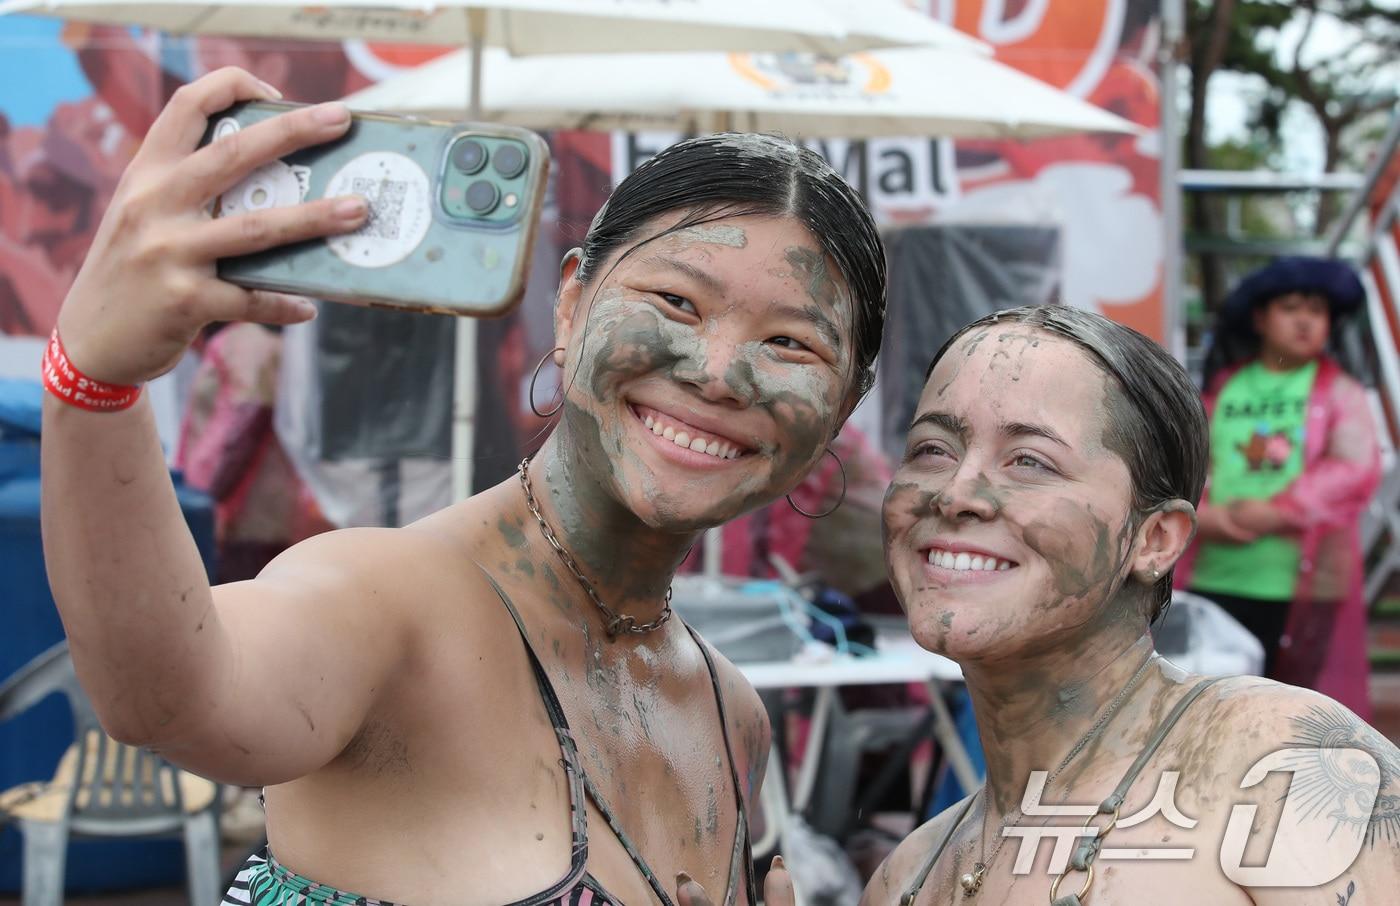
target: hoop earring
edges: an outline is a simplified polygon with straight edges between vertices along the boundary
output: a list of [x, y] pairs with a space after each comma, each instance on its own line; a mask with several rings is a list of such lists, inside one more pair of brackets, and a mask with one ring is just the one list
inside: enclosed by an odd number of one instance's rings
[[829, 509], [823, 513], [817, 514], [806, 512], [794, 503], [790, 495], [786, 495], [787, 501], [794, 511], [807, 518], [812, 519], [823, 518], [832, 514], [842, 505], [847, 492], [847, 476], [842, 462], [839, 457], [829, 446], [824, 453], [833, 457], [837, 463], [842, 479], [842, 490], [837, 502]]
[[551, 358], [554, 352], [563, 350], [563, 347], [555, 347], [541, 358], [533, 372], [529, 387], [529, 402], [532, 412], [541, 419], [549, 419], [561, 409], [564, 401], [561, 392], [559, 403], [547, 412], [541, 412], [535, 402], [535, 386], [542, 368], [546, 361]]

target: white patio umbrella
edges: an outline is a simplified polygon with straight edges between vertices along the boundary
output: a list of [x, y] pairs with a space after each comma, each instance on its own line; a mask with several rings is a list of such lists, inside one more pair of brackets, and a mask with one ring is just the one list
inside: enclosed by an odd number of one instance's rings
[[[969, 138], [1030, 138], [1074, 132], [1133, 133], [1135, 124], [990, 58], [955, 50], [902, 47], [829, 59], [805, 53], [582, 54], [519, 58], [488, 49], [483, 55], [481, 111], [485, 119], [539, 129], [573, 128], [674, 129], [697, 132], [729, 128], [807, 136], [871, 137], [932, 135]], [[461, 51], [438, 58], [351, 95], [345, 100], [354, 108], [449, 116], [467, 107], [471, 83], [469, 54]]]
[[[204, 33], [231, 36], [273, 36], [296, 39], [357, 39], [444, 45], [467, 44], [478, 33], [486, 46], [502, 47], [514, 55], [590, 52], [793, 49], [833, 54], [880, 47], [926, 44], [985, 49], [987, 45], [890, 0], [553, 0], [332, 0], [318, 4], [286, 0], [218, 0], [214, 2], [167, 0], [3, 0], [0, 12], [55, 16], [71, 20], [144, 26], [178, 34]], [[481, 14], [479, 26], [469, 21], [469, 12]]]
[[[225, 0], [215, 3], [192, 3], [185, 0], [0, 0], [0, 15], [30, 14], [101, 23], [145, 26], [175, 33], [317, 39], [355, 38], [425, 44], [467, 44], [470, 62], [463, 75], [466, 102], [453, 112], [480, 119], [484, 47], [499, 47], [516, 54], [682, 51], [803, 51], [836, 54], [876, 47], [925, 45], [955, 47], [977, 53], [991, 53], [985, 44], [903, 6], [898, 0], [530, 0], [335, 0], [314, 6], [288, 0]], [[454, 499], [462, 499], [470, 492], [475, 383], [476, 322], [462, 317], [457, 324], [452, 453]]]

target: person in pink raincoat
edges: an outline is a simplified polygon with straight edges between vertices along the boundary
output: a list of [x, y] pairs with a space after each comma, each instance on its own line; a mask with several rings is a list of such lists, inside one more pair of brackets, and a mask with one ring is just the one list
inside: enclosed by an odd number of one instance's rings
[[175, 463], [190, 485], [209, 493], [215, 499], [219, 581], [228, 582], [254, 578], [273, 558], [298, 541], [331, 529], [276, 437], [272, 423], [281, 347], [281, 334], [258, 323], [231, 323], [215, 331], [206, 343], [182, 425]]
[[1326, 353], [1333, 323], [1358, 311], [1365, 293], [1354, 271], [1341, 261], [1285, 257], [1248, 276], [1226, 300], [1207, 365], [1204, 401], [1211, 420], [1210, 474], [1199, 510], [1199, 537], [1177, 571], [1177, 585], [1214, 600], [1260, 639], [1266, 651], [1265, 674], [1283, 682], [1313, 688], [1335, 698], [1365, 718], [1370, 715], [1360, 520], [1380, 480], [1379, 448], [1364, 388]]

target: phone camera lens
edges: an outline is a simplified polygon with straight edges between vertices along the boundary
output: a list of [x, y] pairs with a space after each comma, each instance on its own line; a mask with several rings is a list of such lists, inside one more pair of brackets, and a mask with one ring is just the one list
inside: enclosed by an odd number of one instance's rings
[[454, 166], [463, 173], [471, 174], [480, 171], [485, 164], [487, 156], [487, 150], [481, 142], [470, 139], [464, 139], [456, 144], [453, 149], [452, 156]]
[[493, 161], [493, 165], [496, 170], [503, 178], [510, 179], [516, 177], [524, 170], [526, 163], [526, 155], [523, 149], [513, 144], [505, 144], [498, 148]]
[[467, 188], [465, 194], [465, 203], [475, 214], [484, 215], [491, 213], [497, 206], [500, 200], [500, 191], [496, 185], [486, 180], [478, 180], [471, 183]]

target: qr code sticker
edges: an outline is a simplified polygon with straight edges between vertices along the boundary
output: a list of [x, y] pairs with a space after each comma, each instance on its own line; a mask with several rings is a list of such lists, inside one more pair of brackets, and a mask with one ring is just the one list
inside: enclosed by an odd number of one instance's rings
[[357, 231], [326, 238], [327, 248], [347, 265], [363, 268], [387, 267], [404, 260], [422, 244], [432, 227], [433, 219], [430, 207], [430, 179], [421, 166], [409, 157], [393, 152], [368, 152], [348, 161], [330, 177], [324, 193], [326, 197], [357, 195], [367, 200], [369, 211], [365, 222]]
[[370, 208], [368, 219], [357, 233], [361, 237], [397, 240], [400, 236], [400, 224], [402, 220], [404, 203], [408, 192], [408, 181], [364, 177], [355, 177], [352, 181], [351, 194], [359, 195], [368, 200]]

